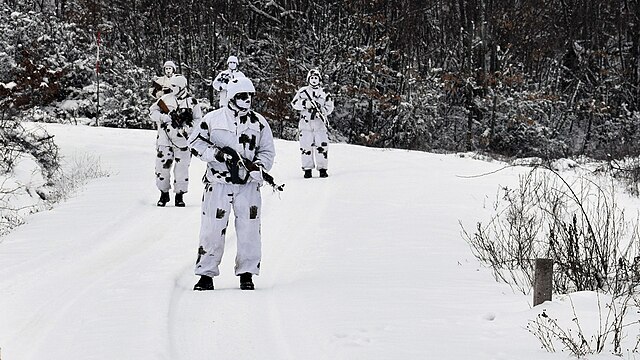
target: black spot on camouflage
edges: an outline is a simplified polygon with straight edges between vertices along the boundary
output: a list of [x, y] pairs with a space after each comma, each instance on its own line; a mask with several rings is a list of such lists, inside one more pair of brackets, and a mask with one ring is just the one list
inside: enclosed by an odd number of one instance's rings
[[247, 144], [250, 150], [254, 150], [256, 146], [256, 143], [257, 139], [255, 135], [253, 135], [250, 137], [246, 134], [242, 134], [239, 138], [239, 143], [243, 145], [243, 147], [247, 148]]
[[321, 154], [326, 160], [328, 157], [328, 151], [325, 149], [321, 147], [318, 147], [317, 150], [319, 154]]
[[199, 263], [201, 259], [201, 256], [206, 254], [207, 253], [203, 248], [201, 245], [198, 250], [198, 255], [197, 257], [196, 264], [200, 264]]

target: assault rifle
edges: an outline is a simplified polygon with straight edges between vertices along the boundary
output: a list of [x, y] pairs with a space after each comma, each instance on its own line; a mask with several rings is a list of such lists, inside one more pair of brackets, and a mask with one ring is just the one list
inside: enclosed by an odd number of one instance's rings
[[163, 90], [163, 86], [157, 82], [152, 80], [151, 85], [153, 89], [153, 93], [154, 95], [158, 92], [164, 91]]
[[303, 92], [305, 93], [312, 105], [315, 112], [320, 118], [327, 127], [328, 129], [330, 126], [329, 121], [327, 117], [322, 110], [320, 106], [311, 96], [307, 91], [306, 88]]
[[155, 80], [151, 81], [151, 86], [149, 89], [151, 95], [156, 99], [165, 94], [171, 93], [173, 91], [169, 88], [166, 88], [161, 84]]
[[161, 98], [158, 102], [158, 106], [163, 114], [168, 114], [171, 118], [173, 127], [176, 128], [180, 127], [184, 124], [189, 125], [187, 126], [192, 126], [193, 118], [193, 114], [191, 109], [189, 108], [180, 109], [180, 111], [174, 110], [171, 111], [166, 104]]
[[[224, 154], [229, 155], [224, 159], [229, 169], [232, 183], [242, 184], [246, 184], [250, 175], [250, 172], [255, 171], [260, 171], [263, 179], [266, 183], [272, 187], [275, 192], [279, 192], [283, 191], [285, 184], [277, 184], [272, 176], [262, 168], [250, 160], [243, 157], [235, 150], [229, 147], [225, 147], [221, 148], [213, 143], [208, 139], [207, 139], [200, 134], [198, 134], [198, 138], [204, 141]], [[246, 170], [246, 175], [244, 179], [239, 177], [239, 170], [240, 166]]]

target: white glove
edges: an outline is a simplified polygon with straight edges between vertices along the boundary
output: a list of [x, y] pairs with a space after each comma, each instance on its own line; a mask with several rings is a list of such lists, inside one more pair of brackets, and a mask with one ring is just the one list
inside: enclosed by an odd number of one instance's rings
[[253, 171], [249, 173], [250, 177], [257, 181], [257, 182], [262, 183], [263, 181], [264, 180], [262, 175], [262, 171]]
[[167, 123], [167, 124], [172, 122], [171, 116], [170, 116], [167, 114], [162, 114], [160, 115], [160, 119], [163, 123]]
[[219, 151], [219, 149], [210, 147], [206, 148], [203, 153], [200, 157], [202, 161], [209, 162], [217, 161], [215, 157]]
[[262, 174], [262, 171], [251, 171], [249, 174], [251, 178], [259, 184], [262, 185], [264, 181]]
[[305, 100], [305, 103], [304, 104], [306, 109], [310, 109], [309, 110], [314, 108], [314, 106], [313, 101], [309, 100]]

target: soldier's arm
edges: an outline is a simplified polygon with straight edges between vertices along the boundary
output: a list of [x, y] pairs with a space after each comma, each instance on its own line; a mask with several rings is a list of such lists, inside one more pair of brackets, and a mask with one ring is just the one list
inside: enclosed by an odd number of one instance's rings
[[291, 105], [294, 110], [301, 111], [305, 109], [304, 100], [305, 100], [301, 95], [301, 91], [298, 91], [294, 97], [294, 98], [291, 103]]

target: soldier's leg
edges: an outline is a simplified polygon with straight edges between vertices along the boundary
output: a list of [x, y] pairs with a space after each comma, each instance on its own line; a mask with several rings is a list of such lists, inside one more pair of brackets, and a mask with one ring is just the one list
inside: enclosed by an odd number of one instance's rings
[[171, 188], [171, 175], [170, 171], [174, 161], [174, 153], [171, 147], [167, 146], [157, 146], [157, 152], [155, 168], [156, 182], [157, 187], [160, 191], [164, 192], [168, 192]]
[[261, 200], [260, 187], [254, 183], [250, 183], [241, 187], [236, 193], [233, 204], [237, 237], [237, 249], [235, 273], [237, 275], [245, 273], [259, 274], [261, 258], [261, 236], [260, 232], [261, 218]]
[[314, 132], [310, 131], [301, 130], [299, 133], [299, 139], [301, 155], [302, 170], [312, 169], [315, 168], [313, 157], [313, 148], [314, 144], [313, 133]]
[[188, 191], [189, 179], [189, 168], [191, 160], [191, 152], [187, 149], [182, 150], [178, 148], [174, 148], [174, 193], [185, 193]]
[[219, 267], [224, 251], [225, 238], [231, 206], [231, 201], [233, 194], [233, 189], [230, 185], [220, 184], [205, 184], [201, 209], [201, 223], [199, 240], [200, 244], [195, 269], [195, 275], [206, 275], [212, 277], [219, 275]]
[[328, 133], [325, 131], [318, 131], [314, 133], [315, 135], [314, 141], [316, 145], [315, 150], [315, 154], [316, 164], [318, 169], [328, 169], [328, 154], [329, 142]]

